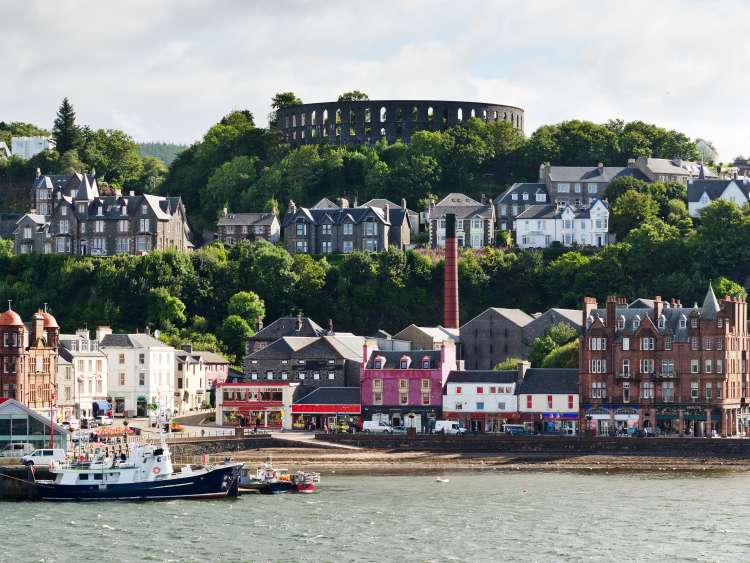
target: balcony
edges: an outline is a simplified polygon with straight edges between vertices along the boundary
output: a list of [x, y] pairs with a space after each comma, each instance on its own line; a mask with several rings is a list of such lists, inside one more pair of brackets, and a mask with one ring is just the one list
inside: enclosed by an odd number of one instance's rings
[[616, 379], [632, 379], [634, 375], [630, 372], [623, 372], [621, 373], [617, 373], [616, 375]]
[[667, 372], [659, 372], [655, 375], [657, 379], [662, 379], [671, 380], [676, 378], [678, 374], [674, 371], [669, 371]]

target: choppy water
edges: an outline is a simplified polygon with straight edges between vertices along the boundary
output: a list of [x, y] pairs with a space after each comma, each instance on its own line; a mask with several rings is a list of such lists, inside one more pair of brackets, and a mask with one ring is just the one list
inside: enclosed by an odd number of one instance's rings
[[750, 561], [750, 475], [579, 474], [569, 473], [483, 473], [447, 474], [451, 482], [438, 484], [433, 476], [325, 476], [321, 493], [314, 495], [244, 496], [237, 500], [97, 503], [0, 503], [0, 561], [14, 561], [392, 561]]

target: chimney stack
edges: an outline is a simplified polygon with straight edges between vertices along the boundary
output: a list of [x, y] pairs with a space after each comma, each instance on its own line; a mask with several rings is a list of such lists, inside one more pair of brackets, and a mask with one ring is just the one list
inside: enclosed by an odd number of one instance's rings
[[401, 202], [401, 206], [404, 211], [407, 209], [407, 203], [405, 198], [402, 198]]
[[31, 335], [31, 345], [36, 347], [38, 339], [44, 338], [44, 318], [41, 309], [34, 314], [32, 318]]
[[456, 218], [455, 214], [446, 214], [445, 250], [444, 275], [444, 313], [443, 326], [447, 328], [459, 329], [459, 309], [458, 266], [456, 231]]
[[333, 321], [330, 317], [328, 320], [328, 335], [334, 335], [334, 330]]
[[342, 196], [339, 200], [339, 206], [342, 210], [343, 209], [349, 208], [349, 203], [347, 199], [343, 197]]
[[601, 176], [605, 175], [604, 174], [604, 164], [600, 162], [597, 164], [598, 174]]
[[530, 362], [524, 360], [517, 363], [517, 383], [521, 383], [523, 381], [526, 372], [531, 366]]
[[101, 342], [105, 336], [112, 334], [112, 330], [111, 327], [107, 326], [98, 326], [96, 330], [96, 341]]
[[300, 332], [301, 332], [303, 324], [303, 316], [301, 312], [297, 314], [297, 331]]

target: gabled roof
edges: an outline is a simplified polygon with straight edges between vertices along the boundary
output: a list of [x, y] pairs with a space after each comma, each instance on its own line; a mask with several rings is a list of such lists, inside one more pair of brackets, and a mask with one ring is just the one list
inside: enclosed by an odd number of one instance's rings
[[458, 193], [450, 193], [437, 203], [436, 202], [436, 206], [448, 206], [452, 207], [465, 206], [475, 206], [482, 205], [477, 201], [464, 194]]
[[554, 321], [555, 317], [562, 319], [563, 318], [578, 327], [582, 327], [582, 311], [577, 309], [572, 309], [552, 308], [533, 319], [530, 324], [537, 322], [546, 322], [546, 318], [552, 316]]
[[681, 175], [692, 175], [697, 176], [701, 174], [701, 168], [704, 177], [718, 177], [714, 171], [698, 162], [679, 159], [646, 158], [646, 167], [652, 172], [656, 174]]
[[326, 331], [311, 319], [307, 317], [301, 317], [301, 327], [299, 327], [299, 319], [295, 316], [281, 317], [263, 328], [250, 338], [251, 341], [272, 341], [285, 336], [322, 336]]
[[579, 390], [578, 370], [575, 368], [529, 368], [525, 373], [522, 381], [517, 390], [517, 394], [578, 394]]
[[316, 203], [316, 204], [311, 207], [311, 209], [340, 209], [340, 206], [335, 203], [327, 198], [323, 198]]
[[591, 202], [589, 206], [583, 207], [576, 207], [569, 204], [559, 207], [552, 205], [531, 205], [518, 215], [515, 219], [558, 219], [565, 213], [572, 213], [575, 219], [585, 219], [590, 218], [592, 210], [598, 206], [602, 206], [608, 210], [608, 206], [602, 199], [596, 199]]
[[283, 222], [284, 227], [294, 223], [300, 218], [314, 224], [320, 224], [327, 217], [335, 224], [339, 224], [343, 223], [348, 219], [356, 223], [360, 223], [371, 217], [384, 224], [390, 224], [385, 218], [383, 210], [377, 207], [354, 207], [350, 208], [298, 208], [295, 213], [288, 212], [285, 216]]
[[443, 327], [439, 325], [434, 327], [420, 326], [412, 324], [393, 336], [394, 339], [403, 339], [400, 335], [405, 331], [413, 327], [434, 340], [432, 341], [440, 342], [448, 340], [455, 342], [460, 342], [459, 329], [451, 329]]
[[503, 384], [516, 383], [517, 379], [517, 371], [513, 370], [502, 370], [498, 371], [492, 370], [466, 370], [464, 371], [451, 371], [448, 376], [446, 383], [494, 383]]
[[746, 181], [730, 179], [728, 180], [721, 180], [717, 179], [707, 180], [696, 180], [689, 182], [687, 196], [688, 202], [699, 202], [704, 192], [706, 193], [711, 201], [719, 199], [724, 192], [731, 184], [735, 184], [740, 191], [745, 195], [745, 197], [750, 199], [750, 186]]
[[109, 334], [104, 336], [100, 343], [100, 348], [139, 348], [162, 347], [169, 347], [168, 345], [147, 334], [141, 333], [131, 333], [129, 334]]
[[[40, 422], [44, 423], [45, 427], [49, 429], [50, 420], [41, 415], [14, 399], [6, 399], [0, 403], [0, 414], [11, 414], [26, 415]], [[53, 422], [54, 434], [65, 435], [69, 434], [69, 431], [64, 427]]]
[[211, 351], [194, 350], [193, 355], [198, 357], [202, 359], [204, 363], [208, 363], [229, 364], [228, 360], [221, 355], [215, 352]]
[[400, 360], [404, 357], [409, 358], [410, 362], [410, 369], [421, 369], [421, 363], [426, 356], [430, 361], [430, 369], [436, 369], [440, 364], [441, 354], [441, 350], [421, 350], [399, 351], [373, 350], [368, 359], [366, 367], [373, 370], [375, 358], [381, 357], [386, 361], [382, 369], [397, 369], [400, 365]]
[[483, 204], [463, 194], [457, 193], [451, 193], [446, 196], [438, 203], [428, 208], [428, 218], [431, 220], [441, 218], [450, 213], [455, 214], [457, 219], [463, 219], [478, 216], [485, 220], [494, 218], [494, 205], [490, 204]]
[[528, 324], [534, 320], [532, 316], [519, 309], [490, 307], [464, 324], [461, 328], [463, 328], [479, 318], [489, 314], [493, 314], [505, 318], [520, 327], [522, 327]]
[[323, 337], [283, 337], [263, 348], [248, 355], [247, 358], [254, 359], [284, 359], [288, 358], [307, 359], [322, 358], [331, 356], [360, 361], [361, 352], [356, 352], [334, 336], [325, 336]]
[[[515, 183], [509, 188], [500, 194], [494, 201], [498, 204], [512, 204], [518, 202], [532, 202], [536, 201], [536, 194], [543, 193], [549, 202], [547, 187], [545, 183]], [[517, 200], [512, 199], [513, 193], [518, 194]], [[528, 194], [528, 198], [524, 201], [523, 194]]]

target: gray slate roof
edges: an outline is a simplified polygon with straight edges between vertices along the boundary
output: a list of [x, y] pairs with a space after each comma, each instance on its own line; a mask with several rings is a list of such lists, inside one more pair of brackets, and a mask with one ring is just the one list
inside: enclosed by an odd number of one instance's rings
[[168, 347], [168, 345], [153, 337], [147, 334], [141, 333], [133, 333], [129, 334], [110, 334], [105, 336], [100, 343], [100, 348], [104, 347], [121, 348], [137, 348], [160, 347]]
[[360, 387], [327, 387], [319, 387], [294, 402], [294, 404], [310, 404], [333, 405], [359, 405], [361, 401], [360, 394]]
[[318, 225], [323, 223], [342, 224], [348, 220], [354, 223], [360, 223], [371, 216], [381, 223], [390, 225], [390, 222], [385, 220], [384, 211], [380, 208], [375, 207], [365, 208], [361, 207], [343, 208], [298, 208], [295, 213], [287, 212], [281, 225], [285, 227], [294, 223], [299, 219]]
[[[322, 336], [320, 337], [283, 337], [263, 348], [248, 355], [247, 358], [254, 359], [286, 359], [290, 358], [303, 359], [338, 358], [359, 361], [361, 356], [361, 352], [357, 353], [348, 343], [344, 343], [334, 336]], [[361, 339], [360, 348], [365, 339]]]
[[515, 383], [517, 380], [517, 371], [513, 370], [503, 370], [499, 371], [493, 370], [466, 370], [464, 371], [451, 371], [448, 376], [446, 383], [491, 383], [504, 384]]
[[687, 196], [688, 202], [698, 202], [705, 192], [712, 201], [718, 199], [730, 184], [735, 183], [742, 193], [750, 199], [750, 184], [744, 181], [731, 179], [727, 180], [721, 180], [717, 179], [709, 180], [696, 180], [689, 182]]
[[[546, 197], [546, 201], [549, 201], [549, 197], [547, 187], [545, 183], [515, 183], [495, 199], [495, 203], [500, 204], [531, 203], [536, 202], [536, 194], [543, 193]], [[513, 200], [512, 197], [513, 193], [518, 194], [517, 199]], [[528, 194], [528, 199], [523, 200], [523, 194]]]
[[409, 369], [422, 369], [421, 364], [424, 357], [430, 358], [430, 369], [434, 369], [438, 367], [440, 363], [441, 352], [432, 350], [394, 351], [373, 350], [368, 360], [366, 367], [369, 369], [374, 369], [374, 362], [376, 357], [382, 357], [386, 360], [383, 369], [398, 369], [399, 367], [401, 358], [405, 356], [411, 360]]
[[578, 394], [579, 390], [578, 381], [578, 370], [574, 368], [530, 368], [526, 372], [520, 386], [517, 389], [517, 394]]
[[564, 211], [568, 209], [573, 211], [575, 219], [585, 219], [590, 218], [590, 211], [598, 201], [607, 207], [607, 203], [602, 200], [596, 199], [587, 207], [578, 207], [567, 205], [557, 208], [553, 205], [532, 205], [528, 207], [515, 218], [518, 219], [553, 219], [561, 217]]
[[524, 327], [535, 319], [520, 309], [490, 307], [466, 323], [460, 328], [463, 328], [485, 314], [492, 313], [503, 317], [509, 320], [518, 326]]
[[579, 182], [594, 183], [598, 182], [607, 183], [618, 177], [633, 177], [644, 181], [648, 181], [648, 177], [643, 172], [636, 168], [632, 167], [604, 166], [601, 170], [596, 166], [549, 166], [549, 177], [552, 182], [574, 183]]
[[325, 334], [325, 330], [311, 319], [307, 317], [303, 317], [301, 330], [298, 330], [298, 317], [294, 316], [288, 317], [281, 317], [263, 328], [250, 338], [251, 341], [272, 341], [285, 336], [321, 336]]
[[484, 219], [492, 220], [494, 216], [494, 206], [491, 204], [483, 204], [463, 194], [457, 193], [449, 194], [436, 204], [428, 209], [428, 216], [430, 220], [439, 219], [450, 213], [455, 214], [457, 219], [464, 219], [478, 216]]
[[701, 165], [700, 163], [692, 161], [686, 161], [679, 159], [674, 159], [646, 158], [646, 165], [654, 174], [677, 175], [697, 175], [701, 173], [701, 168], [703, 168], [703, 177], [716, 178], [717, 174], [709, 168]]
[[219, 226], [250, 226], [259, 225], [270, 226], [276, 218], [276, 215], [272, 213], [228, 213], [228, 214], [219, 218], [218, 223]]

